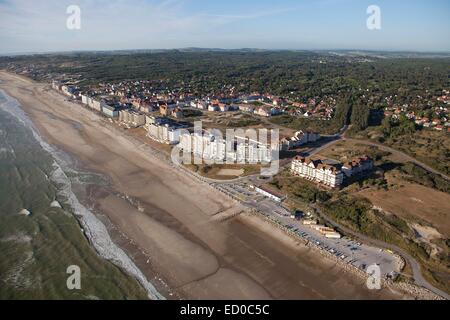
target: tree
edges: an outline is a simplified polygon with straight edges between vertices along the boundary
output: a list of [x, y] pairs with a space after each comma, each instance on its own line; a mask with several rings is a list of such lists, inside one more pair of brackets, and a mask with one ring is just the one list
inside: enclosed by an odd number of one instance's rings
[[352, 106], [351, 120], [351, 123], [354, 129], [359, 130], [363, 130], [367, 128], [369, 124], [370, 110], [368, 106], [364, 104], [360, 101], [359, 101]]

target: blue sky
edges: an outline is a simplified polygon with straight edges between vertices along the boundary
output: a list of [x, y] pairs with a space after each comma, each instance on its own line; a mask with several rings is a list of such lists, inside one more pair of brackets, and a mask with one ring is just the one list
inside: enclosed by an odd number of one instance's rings
[[[197, 47], [287, 49], [359, 49], [382, 50], [450, 51], [450, 0], [332, 0], [228, 0], [224, 1], [210, 0], [0, 0], [0, 53], [87, 50], [139, 49]], [[81, 30], [68, 30], [66, 26], [66, 8], [70, 5], [78, 5], [81, 10]], [[366, 26], [368, 16], [366, 12], [368, 5], [378, 5], [381, 10], [381, 30], [368, 30]]]

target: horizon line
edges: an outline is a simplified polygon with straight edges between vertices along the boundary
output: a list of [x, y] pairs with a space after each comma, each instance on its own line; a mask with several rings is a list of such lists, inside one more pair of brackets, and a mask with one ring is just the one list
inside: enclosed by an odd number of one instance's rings
[[406, 53], [429, 54], [450, 54], [450, 50], [434, 50], [430, 51], [399, 49], [372, 49], [350, 48], [340, 48], [318, 49], [311, 48], [307, 49], [279, 48], [280, 49], [272, 48], [242, 47], [238, 48], [200, 47], [177, 47], [175, 48], [157, 48], [113, 49], [91, 49], [69, 50], [36, 51], [9, 52], [5, 53], [0, 53], [0, 57], [11, 56], [43, 55], [54, 54], [88, 53], [117, 52], [148, 51], [169, 51], [190, 50], [221, 51], [260, 51], [275, 52], [279, 51], [302, 52], [331, 52], [336, 51], [353, 52], [357, 52], [390, 53]]

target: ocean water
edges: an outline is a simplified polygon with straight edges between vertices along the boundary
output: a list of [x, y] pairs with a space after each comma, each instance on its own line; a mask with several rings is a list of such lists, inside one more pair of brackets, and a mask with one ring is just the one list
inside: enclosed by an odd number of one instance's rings
[[[0, 90], [0, 299], [163, 299], [126, 254], [113, 243], [105, 227], [92, 212], [80, 204], [71, 189], [72, 182], [92, 179], [87, 173], [79, 173], [66, 162], [63, 155], [44, 142], [37, 133], [31, 122], [20, 109], [17, 102]], [[69, 290], [67, 286], [67, 268], [73, 265], [79, 266], [81, 273], [81, 290]], [[50, 206], [53, 201], [57, 201], [63, 208]], [[28, 210], [31, 214], [27, 216], [19, 213], [24, 209]]]

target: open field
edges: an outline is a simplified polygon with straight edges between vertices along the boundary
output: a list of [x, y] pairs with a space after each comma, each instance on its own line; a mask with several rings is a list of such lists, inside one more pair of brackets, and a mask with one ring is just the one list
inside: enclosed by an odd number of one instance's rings
[[394, 213], [409, 220], [413, 220], [423, 221], [430, 224], [446, 237], [450, 237], [450, 195], [448, 194], [415, 184], [403, 183], [402, 186], [388, 191], [382, 190], [373, 190], [369, 189], [361, 191], [360, 194], [368, 198], [375, 206], [383, 208], [385, 211]]
[[[393, 243], [406, 241], [402, 246], [407, 245], [421, 262], [427, 279], [433, 283], [448, 290], [449, 277], [448, 262], [448, 239], [450, 235], [450, 194], [438, 190], [448, 190], [442, 185], [443, 181], [438, 175], [426, 174], [419, 169], [410, 171], [412, 164], [406, 162], [403, 157], [383, 151], [374, 146], [363, 145], [354, 140], [344, 140], [329, 147], [321, 152], [321, 156], [329, 157], [343, 162], [356, 155], [367, 154], [373, 158], [378, 169], [382, 170], [382, 174], [373, 175], [352, 184], [340, 192], [356, 199], [362, 197], [370, 201], [370, 205], [377, 210], [377, 214], [367, 216], [387, 223], [386, 228], [394, 228], [399, 235], [390, 239]], [[383, 234], [381, 229], [375, 233]], [[395, 235], [391, 230], [390, 234]]]
[[[444, 131], [445, 132], [439, 132], [432, 129], [424, 129], [413, 132], [415, 134], [404, 136], [399, 136], [394, 138], [390, 138], [382, 143], [386, 145], [398, 150], [400, 150], [446, 175], [450, 175], [450, 135]], [[368, 129], [354, 137], [359, 138], [371, 138], [372, 136], [376, 137], [378, 133], [377, 129], [372, 131]]]
[[[285, 136], [289, 137], [293, 136], [295, 130], [271, 122], [271, 118], [268, 118], [244, 112], [205, 112], [204, 116], [194, 119], [197, 120], [202, 120], [203, 129], [220, 129], [225, 135], [226, 129], [254, 129], [258, 131], [258, 129], [265, 129], [269, 130], [278, 128], [280, 136]], [[193, 121], [193, 119], [188, 119], [189, 121]]]
[[450, 194], [442, 192], [432, 188], [414, 183], [408, 181], [409, 176], [404, 172], [398, 169], [403, 163], [401, 158], [388, 152], [384, 152], [373, 146], [368, 146], [360, 144], [354, 141], [341, 141], [322, 151], [319, 155], [343, 161], [352, 157], [363, 154], [367, 154], [373, 158], [378, 166], [384, 171], [384, 175], [378, 179], [385, 179], [386, 188], [371, 187], [366, 185], [362, 188], [353, 186], [346, 191], [355, 192], [371, 200], [374, 205], [383, 208], [385, 211], [394, 213], [404, 218], [423, 220], [423, 221], [431, 224], [440, 230], [446, 237], [450, 237]]
[[363, 155], [367, 155], [376, 160], [384, 159], [394, 161], [396, 160], [390, 153], [384, 152], [375, 147], [363, 145], [353, 141], [342, 140], [338, 142], [323, 150], [319, 154], [319, 156], [336, 160], [342, 162], [346, 161], [351, 160], [351, 158]]

